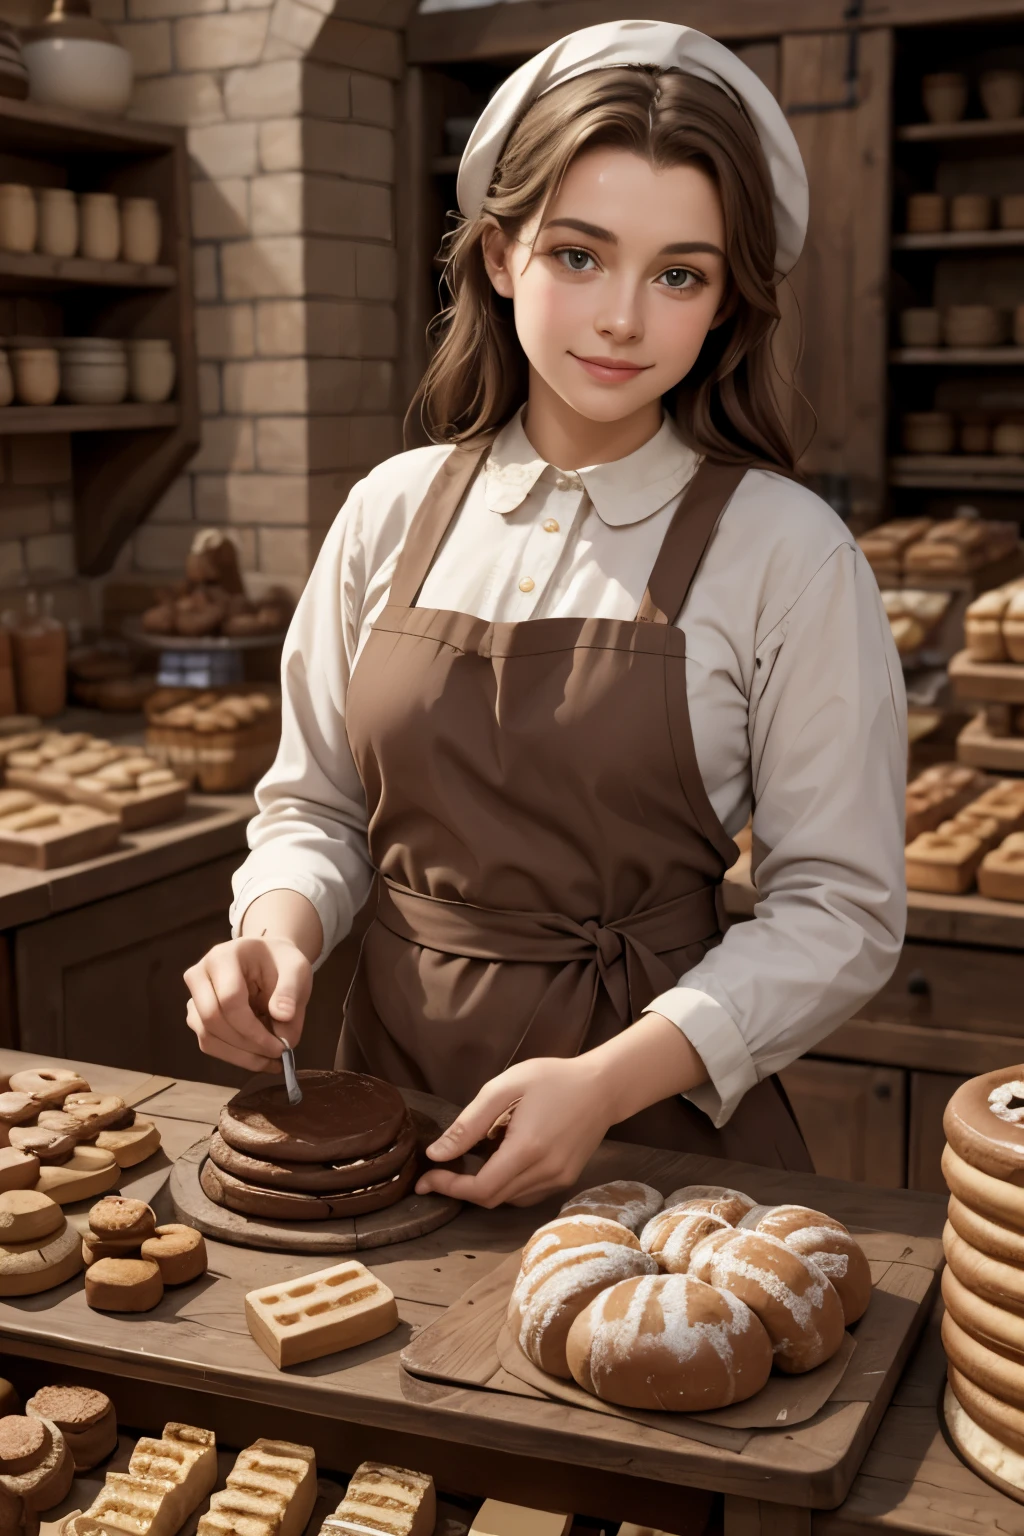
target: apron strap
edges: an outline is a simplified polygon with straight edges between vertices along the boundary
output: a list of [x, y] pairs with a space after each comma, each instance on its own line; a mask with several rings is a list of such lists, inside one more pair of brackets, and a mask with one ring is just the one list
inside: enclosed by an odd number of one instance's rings
[[663, 542], [636, 617], [636, 622], [671, 623], [678, 616], [712, 537], [721, 513], [746, 473], [749, 466], [713, 463], [705, 458], [683, 494]]
[[490, 434], [482, 442], [478, 439], [471, 444], [456, 446], [444, 460], [415, 515], [399, 555], [390, 590], [389, 603], [399, 607], [412, 608], [448, 527], [477, 471], [490, 448], [494, 436]]

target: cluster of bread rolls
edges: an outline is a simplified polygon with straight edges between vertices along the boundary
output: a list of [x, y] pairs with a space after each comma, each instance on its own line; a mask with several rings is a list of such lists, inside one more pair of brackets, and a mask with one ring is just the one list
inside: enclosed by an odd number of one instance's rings
[[239, 564], [237, 548], [231, 535], [215, 528], [197, 532], [185, 564], [185, 581], [158, 594], [156, 603], [142, 614], [142, 627], [150, 634], [195, 638], [219, 635], [241, 638], [274, 635], [286, 629], [291, 613], [291, 598], [283, 588], [274, 587], [256, 602], [246, 595]]
[[1024, 1066], [1012, 1066], [970, 1080], [955, 1092], [944, 1113], [945, 1148], [941, 1166], [951, 1194], [943, 1237], [946, 1265], [941, 1279], [945, 1309], [941, 1332], [948, 1360], [948, 1381], [944, 1404], [945, 1418], [955, 1443], [977, 1472], [1024, 1497]]
[[509, 1328], [524, 1353], [541, 1371], [574, 1381], [603, 1400], [640, 1409], [707, 1411], [744, 1400], [761, 1389], [774, 1365], [790, 1375], [805, 1372], [828, 1360], [840, 1346], [845, 1327], [863, 1315], [871, 1295], [870, 1271], [863, 1250], [840, 1222], [803, 1206], [760, 1206], [740, 1191], [710, 1186], [688, 1186], [664, 1198], [648, 1185], [614, 1180], [574, 1197], [526, 1243], [508, 1311]]
[[1024, 662], [1024, 581], [1017, 580], [983, 593], [970, 603], [965, 611], [964, 626], [965, 641], [968, 657], [979, 662]]

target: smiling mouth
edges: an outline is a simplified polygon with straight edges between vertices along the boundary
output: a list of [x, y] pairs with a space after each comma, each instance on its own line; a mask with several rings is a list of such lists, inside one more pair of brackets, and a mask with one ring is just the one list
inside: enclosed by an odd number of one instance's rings
[[579, 356], [570, 352], [571, 356], [594, 378], [605, 382], [618, 383], [630, 380], [653, 365], [631, 364], [617, 359]]

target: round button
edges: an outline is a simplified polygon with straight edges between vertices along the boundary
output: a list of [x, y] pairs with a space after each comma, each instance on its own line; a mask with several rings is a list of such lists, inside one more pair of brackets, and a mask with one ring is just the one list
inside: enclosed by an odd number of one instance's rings
[[558, 521], [553, 518], [549, 518], [544, 522], [543, 527], [544, 531], [551, 533], [558, 533], [560, 526]]
[[531, 578], [527, 577], [519, 581], [519, 589], [525, 593], [528, 593], [533, 590], [535, 583]]

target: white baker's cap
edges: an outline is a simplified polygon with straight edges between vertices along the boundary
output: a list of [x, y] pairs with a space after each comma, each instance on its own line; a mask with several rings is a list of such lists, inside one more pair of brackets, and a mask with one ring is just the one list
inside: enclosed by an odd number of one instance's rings
[[802, 249], [808, 221], [808, 190], [806, 173], [797, 143], [780, 105], [762, 81], [729, 49], [701, 32], [681, 25], [647, 20], [626, 20], [579, 29], [554, 43], [518, 68], [493, 95], [476, 123], [461, 160], [457, 186], [459, 207], [466, 217], [476, 217], [481, 210], [510, 131], [534, 100], [559, 84], [590, 71], [624, 65], [676, 68], [717, 85], [741, 102], [759, 138], [771, 178], [773, 211], [777, 236], [776, 269], [782, 276], [793, 267]]

